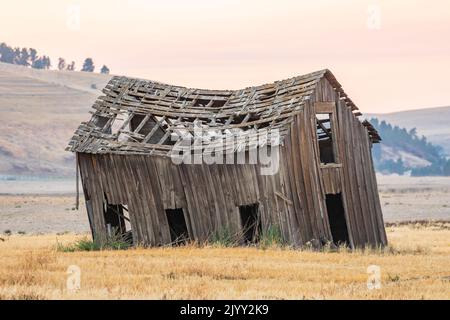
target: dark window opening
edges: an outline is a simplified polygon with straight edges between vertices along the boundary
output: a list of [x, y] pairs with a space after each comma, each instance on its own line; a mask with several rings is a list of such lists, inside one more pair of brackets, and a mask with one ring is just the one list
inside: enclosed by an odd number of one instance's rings
[[109, 122], [109, 119], [110, 118], [97, 115], [95, 115], [92, 119], [93, 124], [97, 127], [101, 129], [101, 131], [106, 133], [111, 134], [111, 126], [105, 127], [108, 122]]
[[132, 233], [130, 221], [129, 214], [127, 206], [119, 204], [118, 205], [105, 203], [104, 210], [104, 215], [106, 230], [108, 236], [117, 235], [121, 235], [122, 239], [132, 244]]
[[196, 107], [206, 107], [208, 106], [210, 108], [220, 108], [224, 106], [226, 102], [226, 100], [213, 100], [201, 99], [197, 99], [194, 104], [193, 106]]
[[[151, 132], [153, 133], [148, 143], [152, 143], [155, 144], [159, 142], [165, 135], [165, 131], [161, 128], [162, 124], [157, 125], [157, 120], [151, 117], [146, 119], [145, 115], [139, 115], [135, 114], [130, 121], [130, 131], [131, 131], [144, 137], [144, 138]], [[154, 129], [156, 125], [159, 128]], [[142, 139], [137, 139], [140, 140]]]
[[258, 204], [248, 205], [240, 206], [239, 209], [240, 215], [243, 234], [243, 240], [247, 243], [258, 243], [260, 238], [262, 229], [261, 224], [260, 218], [258, 210]]
[[[192, 105], [194, 107], [205, 108], [203, 107], [214, 108], [220, 108], [224, 106], [230, 96], [219, 96], [219, 97], [212, 95], [205, 95], [201, 94], [202, 97], [197, 99], [196, 98], [182, 97], [178, 97], [176, 101], [181, 102], [186, 106]], [[204, 98], [208, 98], [211, 97], [211, 99], [206, 99]]]
[[345, 244], [349, 244], [349, 239], [347, 225], [345, 217], [345, 213], [342, 200], [342, 196], [339, 192], [339, 194], [326, 194], [326, 203], [328, 215], [329, 222], [333, 239], [333, 241], [336, 245]]
[[193, 101], [193, 99], [192, 98], [184, 97], [178, 97], [177, 101], [181, 102], [185, 102], [186, 104]]
[[[256, 121], [260, 119], [261, 119], [260, 116], [254, 113], [245, 113], [243, 114], [234, 116], [232, 122], [229, 124], [241, 124], [244, 122], [249, 122]], [[251, 125], [250, 128], [252, 127]], [[258, 127], [259, 129], [259, 126]]]
[[186, 243], [189, 239], [189, 235], [186, 222], [183, 211], [183, 209], [169, 209], [165, 210], [169, 226], [170, 232], [171, 241], [173, 245], [181, 245]]
[[335, 163], [336, 161], [334, 151], [334, 145], [332, 131], [332, 127], [331, 114], [316, 114], [317, 128], [317, 135], [319, 146], [320, 162], [324, 164], [331, 163]]

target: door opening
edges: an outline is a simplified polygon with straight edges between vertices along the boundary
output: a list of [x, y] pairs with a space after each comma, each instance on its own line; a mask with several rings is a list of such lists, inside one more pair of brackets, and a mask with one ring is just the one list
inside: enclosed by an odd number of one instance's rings
[[243, 240], [247, 243], [258, 243], [261, 235], [262, 230], [260, 218], [258, 210], [258, 204], [248, 205], [240, 206], [239, 209], [240, 215], [243, 234]]
[[104, 216], [106, 228], [107, 236], [111, 237], [112, 236], [120, 235], [123, 240], [131, 244], [133, 241], [132, 233], [129, 215], [128, 208], [126, 205], [118, 204], [111, 204], [105, 203], [104, 208]]
[[165, 210], [169, 226], [170, 232], [171, 241], [173, 245], [181, 245], [186, 243], [189, 239], [189, 235], [187, 226], [183, 211], [180, 207], [179, 209], [169, 209]]
[[345, 213], [342, 200], [342, 196], [339, 192], [339, 194], [326, 194], [326, 203], [328, 215], [329, 222], [333, 239], [333, 241], [336, 245], [345, 244], [349, 244], [349, 239], [347, 225], [345, 217]]

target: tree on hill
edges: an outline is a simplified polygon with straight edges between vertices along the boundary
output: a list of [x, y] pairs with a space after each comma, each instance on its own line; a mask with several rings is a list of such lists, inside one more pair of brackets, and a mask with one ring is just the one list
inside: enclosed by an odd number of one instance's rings
[[[37, 69], [51, 69], [51, 61], [49, 56], [44, 55], [40, 56], [35, 48], [24, 48], [16, 47], [14, 48], [9, 46], [5, 43], [0, 43], [0, 62], [12, 64], [20, 65]], [[64, 58], [60, 57], [58, 60], [57, 69], [62, 70], [75, 71], [75, 62], [73, 61], [69, 64], [67, 64]], [[81, 71], [88, 72], [94, 72], [95, 66], [92, 58], [86, 58]], [[108, 74], [111, 70], [104, 64], [100, 71], [101, 73]]]
[[32, 63], [31, 67], [35, 69], [44, 69], [43, 64], [43, 62], [41, 58], [36, 58], [34, 62]]
[[105, 65], [103, 65], [103, 67], [101, 69], [101, 73], [104, 74], [108, 74], [110, 73], [110, 69]]
[[20, 65], [20, 61], [21, 49], [19, 47], [15, 47], [13, 53], [14, 51], [14, 57], [13, 64]]
[[30, 61], [31, 66], [35, 61], [37, 58], [37, 50], [33, 48], [31, 48], [29, 49]]
[[28, 49], [26, 48], [22, 48], [20, 55], [19, 62], [20, 65], [27, 66], [27, 67], [31, 65], [30, 60], [30, 54]]
[[[384, 121], [380, 121], [376, 118], [369, 120], [379, 133], [383, 140], [381, 144], [374, 144], [372, 151], [374, 160], [374, 164], [377, 171], [388, 173], [395, 173], [402, 174], [411, 170], [411, 175], [416, 176], [441, 175], [450, 175], [450, 162], [443, 153], [443, 149], [439, 146], [434, 145], [426, 140], [426, 136], [418, 137], [416, 127], [408, 131], [404, 128], [392, 125]], [[421, 168], [415, 168], [409, 167], [403, 162], [401, 158], [395, 159], [391, 159], [383, 158], [383, 153], [380, 145], [386, 146], [398, 151], [406, 152], [429, 162], [429, 166]]]
[[52, 65], [51, 66], [51, 61], [49, 57], [48, 56], [44, 56], [42, 57], [44, 69], [50, 69]]
[[47, 56], [44, 56], [37, 58], [32, 65], [32, 68], [39, 69], [50, 69], [51, 65], [51, 61], [49, 57]]
[[87, 72], [94, 72], [95, 68], [94, 62], [93, 62], [92, 58], [86, 58], [83, 64], [82, 70], [80, 71]]
[[70, 71], [75, 71], [75, 63], [73, 60], [71, 63], [67, 65], [67, 70]]
[[65, 70], [66, 68], [66, 64], [65, 59], [64, 59], [60, 57], [58, 60], [58, 70]]
[[5, 43], [1, 43], [0, 46], [0, 62], [8, 63], [13, 64], [15, 59], [15, 54], [14, 50]]
[[37, 51], [32, 48], [21, 48], [19, 47], [13, 48], [9, 46], [5, 43], [0, 43], [0, 62], [18, 65], [40, 69], [49, 69], [51, 66], [51, 62], [49, 57], [44, 55], [42, 56], [38, 56]]

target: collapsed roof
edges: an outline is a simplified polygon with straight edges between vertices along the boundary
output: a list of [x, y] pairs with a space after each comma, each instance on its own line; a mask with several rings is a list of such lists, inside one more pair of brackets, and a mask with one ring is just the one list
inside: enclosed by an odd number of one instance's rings
[[[282, 139], [289, 132], [289, 125], [310, 97], [319, 81], [324, 77], [331, 83], [344, 102], [354, 111], [358, 109], [329, 70], [323, 70], [268, 84], [237, 90], [215, 90], [193, 89], [151, 81], [121, 77], [114, 77], [103, 90], [104, 95], [99, 97], [93, 106], [92, 117], [90, 121], [81, 124], [70, 141], [67, 150], [86, 153], [144, 154], [167, 155], [171, 152], [176, 140], [180, 138], [202, 142], [196, 147], [203, 149], [211, 145], [223, 144], [225, 151], [236, 151], [266, 144], [270, 145], [276, 143], [271, 137], [276, 136]], [[364, 124], [373, 143], [379, 142], [381, 138], [369, 122], [365, 121]], [[361, 115], [355, 111], [355, 116]]]

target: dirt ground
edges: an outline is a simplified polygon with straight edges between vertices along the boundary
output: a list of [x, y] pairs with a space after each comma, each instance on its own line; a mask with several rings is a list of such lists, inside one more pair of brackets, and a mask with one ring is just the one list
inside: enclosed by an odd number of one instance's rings
[[[70, 180], [46, 181], [0, 181], [0, 234], [8, 230], [14, 233], [57, 233], [70, 232], [79, 233], [88, 231], [89, 227], [84, 205], [81, 199], [79, 210], [75, 210], [75, 182]], [[385, 222], [393, 222], [415, 220], [445, 220], [450, 221], [450, 177], [435, 177], [419, 178], [388, 176], [378, 176], [380, 196]]]
[[9, 230], [13, 233], [51, 233], [72, 232], [77, 233], [89, 231], [89, 225], [84, 203], [80, 203], [80, 210], [75, 210], [75, 196], [53, 195], [0, 195], [0, 234], [4, 233]]
[[383, 214], [385, 222], [391, 222], [415, 220], [445, 220], [450, 221], [450, 177], [415, 177], [383, 176], [379, 175], [377, 178]]

